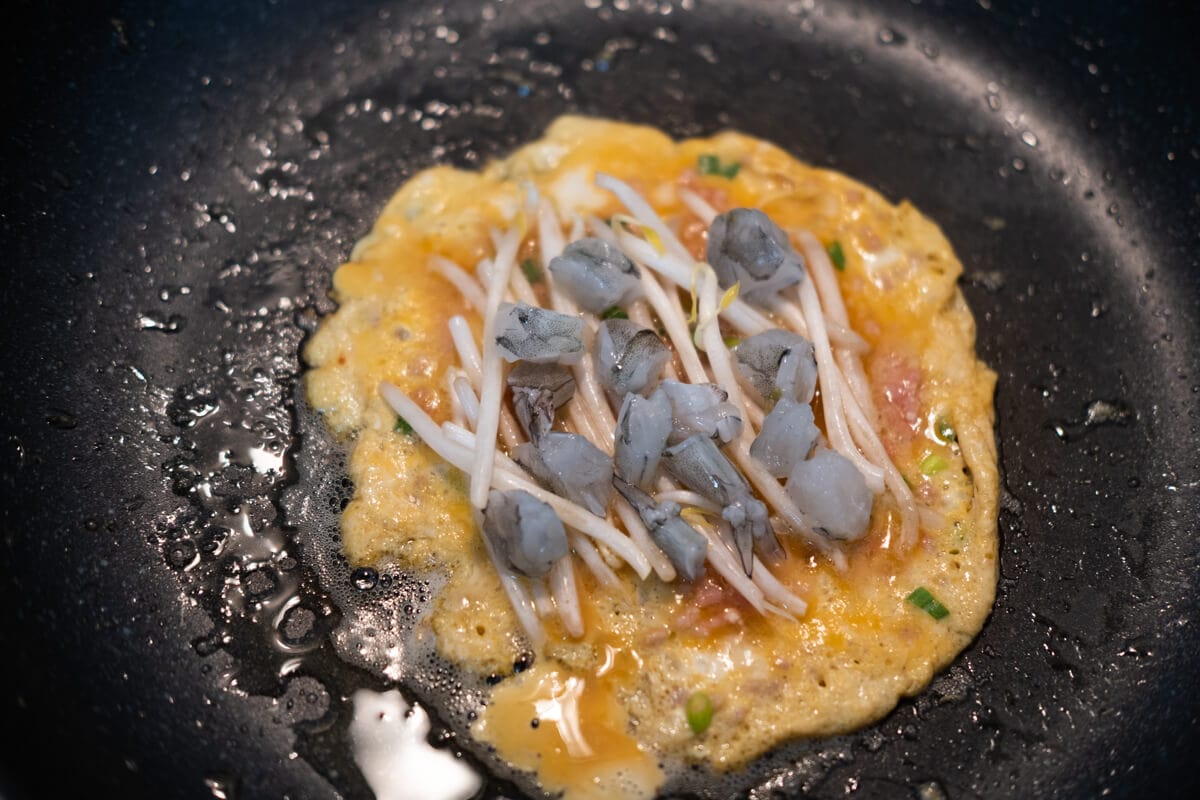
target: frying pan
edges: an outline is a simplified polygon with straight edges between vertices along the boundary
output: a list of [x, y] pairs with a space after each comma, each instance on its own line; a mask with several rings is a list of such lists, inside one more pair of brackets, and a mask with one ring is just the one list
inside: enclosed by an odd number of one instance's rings
[[[3, 746], [0, 791], [4, 796], [285, 797], [371, 796], [350, 755], [347, 731], [353, 689], [390, 687], [372, 650], [350, 647], [365, 623], [383, 625], [425, 600], [429, 588], [386, 573], [359, 590], [338, 554], [336, 512], [348, 493], [339, 452], [303, 407], [299, 347], [330, 302], [329, 276], [401, 181], [434, 162], [474, 167], [535, 136], [558, 114], [572, 110], [655, 124], [680, 137], [735, 126], [916, 204], [943, 227], [966, 265], [963, 288], [979, 322], [979, 355], [999, 372], [997, 431], [1004, 479], [998, 605], [979, 639], [927, 690], [861, 733], [781, 746], [740, 779], [752, 797], [1088, 797], [1195, 796], [1200, 739], [1200, 569], [1197, 411], [1200, 406], [1200, 150], [1193, 4], [832, 1], [318, 2], [90, 3], [87, 4], [24, 3], [9, 18], [3, 211], [0, 575]], [[404, 676], [405, 692], [438, 713], [459, 696], [452, 674], [436, 665]], [[439, 722], [435, 741], [456, 750], [465, 744]], [[713, 797], [714, 785], [697, 778], [679, 791]], [[486, 793], [517, 797], [518, 788], [495, 777]], [[487, 753], [463, 754], [485, 770]]]

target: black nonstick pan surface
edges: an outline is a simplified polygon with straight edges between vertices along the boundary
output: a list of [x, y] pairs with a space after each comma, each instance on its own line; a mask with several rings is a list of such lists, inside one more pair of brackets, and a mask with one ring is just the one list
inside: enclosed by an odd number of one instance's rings
[[[1200, 787], [1200, 473], [1197, 454], [1200, 401], [1200, 66], [1193, 36], [1200, 18], [1191, 3], [606, 0], [412, 3], [213, 2], [21, 3], [6, 15], [0, 399], [0, 795], [6, 797], [370, 797], [347, 747], [351, 692], [390, 686], [373, 651], [355, 652], [352, 633], [422, 601], [423, 587], [386, 573], [361, 590], [337, 555], [336, 510], [347, 494], [338, 452], [303, 407], [299, 348], [320, 315], [331, 311], [330, 275], [402, 180], [434, 162], [476, 166], [539, 134], [555, 116], [571, 110], [652, 123], [682, 137], [735, 126], [915, 203], [944, 228], [966, 266], [963, 288], [979, 322], [979, 354], [1000, 373], [997, 432], [1005, 484], [998, 606], [980, 637], [930, 688], [861, 733], [781, 747], [741, 781], [753, 797], [1189, 797]], [[437, 711], [455, 700], [451, 677], [435, 669], [405, 676], [405, 692]], [[486, 792], [517, 797], [518, 788], [496, 778]], [[443, 729], [436, 741], [456, 750], [463, 742]], [[711, 797], [702, 779], [684, 789]]]

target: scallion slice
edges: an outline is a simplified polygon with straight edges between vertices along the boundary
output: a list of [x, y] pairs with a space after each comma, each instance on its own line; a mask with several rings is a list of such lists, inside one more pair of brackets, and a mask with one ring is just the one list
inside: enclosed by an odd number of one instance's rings
[[410, 437], [415, 437], [415, 433], [412, 427], [403, 417], [397, 416], [393, 431], [398, 432]]
[[835, 240], [827, 248], [828, 253], [833, 264], [838, 271], [844, 271], [846, 264], [845, 255], [840, 241]]
[[719, 157], [714, 154], [703, 154], [698, 157], [697, 167], [700, 175], [717, 176], [732, 180], [739, 172], [741, 166], [740, 162], [732, 162], [722, 165]]
[[695, 692], [690, 695], [686, 702], [685, 711], [688, 724], [694, 734], [698, 735], [703, 733], [711, 724], [714, 712], [714, 708], [711, 698], [704, 692]]
[[538, 283], [542, 280], [543, 276], [541, 271], [533, 259], [525, 259], [520, 263], [520, 267], [527, 281], [532, 284]]
[[940, 455], [936, 453], [928, 453], [920, 463], [919, 468], [922, 473], [927, 476], [932, 476], [944, 470], [948, 467], [947, 461]]
[[957, 437], [956, 432], [949, 420], [944, 417], [938, 417], [935, 422], [935, 433], [939, 439], [946, 443], [955, 442]]
[[920, 586], [908, 595], [906, 601], [923, 610], [935, 620], [941, 620], [950, 614], [949, 610], [924, 587]]
[[628, 314], [618, 306], [612, 306], [601, 313], [602, 320], [619, 319], [628, 319]]

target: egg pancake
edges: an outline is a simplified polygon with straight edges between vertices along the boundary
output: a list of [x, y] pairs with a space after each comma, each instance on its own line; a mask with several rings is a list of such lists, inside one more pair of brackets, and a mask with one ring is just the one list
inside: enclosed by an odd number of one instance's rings
[[[545, 788], [571, 797], [652, 797], [672, 771], [693, 763], [733, 771], [786, 739], [837, 734], [867, 725], [928, 684], [977, 634], [992, 608], [997, 578], [997, 458], [993, 432], [994, 373], [974, 356], [975, 323], [956, 283], [963, 268], [940, 229], [906, 201], [895, 204], [843, 174], [806, 165], [770, 143], [736, 132], [676, 142], [656, 129], [589, 118], [563, 117], [536, 141], [476, 173], [440, 166], [422, 171], [399, 189], [332, 281], [338, 311], [325, 319], [306, 347], [308, 400], [349, 450], [348, 469], [355, 491], [340, 520], [345, 554], [352, 565], [394, 564], [405, 571], [446, 577], [427, 623], [442, 656], [470, 672], [499, 678], [471, 733]], [[761, 566], [802, 603], [763, 613], [711, 565], [694, 581], [644, 578], [601, 543], [595, 550], [619, 582], [602, 582], [603, 569], [574, 568], [582, 633], [551, 612], [539, 614], [545, 641], [531, 645], [495, 568], [470, 495], [471, 475], [440, 457], [380, 395], [380, 382], [392, 383], [438, 425], [461, 413], [446, 377], [463, 366], [448, 321], [461, 314], [476, 341], [484, 341], [484, 318], [430, 258], [446, 259], [474, 277], [478, 263], [497, 269], [505, 231], [515, 231], [514, 267], [545, 303], [551, 290], [531, 194], [557, 211], [566, 240], [597, 219], [661, 252], [671, 243], [631, 217], [621, 199], [596, 184], [598, 172], [636, 189], [698, 264], [704, 262], [710, 221], [703, 210], [758, 209], [783, 230], [811, 267], [820, 258], [832, 265], [820, 294], [838, 362], [848, 370], [839, 391], [856, 396], [902, 482], [876, 494], [865, 533], [852, 541], [821, 542], [794, 535], [773, 515], [783, 554]], [[812, 403], [822, 443], [838, 441], [827, 420], [831, 386], [819, 385]], [[683, 517], [699, 528], [719, 526], [714, 514], [684, 505]], [[764, 304], [759, 312], [774, 324], [789, 328], [782, 308]], [[698, 294], [666, 285], [685, 313]], [[738, 335], [721, 317], [720, 333], [733, 352]], [[844, 325], [828, 301], [832, 290], [844, 300]], [[909, 497], [916, 516], [906, 523], [901, 496]], [[530, 654], [530, 667], [514, 675], [513, 663]]]

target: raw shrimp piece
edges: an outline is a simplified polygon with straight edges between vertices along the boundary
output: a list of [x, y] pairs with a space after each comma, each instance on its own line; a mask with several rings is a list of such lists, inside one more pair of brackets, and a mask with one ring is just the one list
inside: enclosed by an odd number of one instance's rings
[[564, 314], [531, 306], [524, 303], [501, 303], [495, 325], [496, 342], [503, 357], [510, 362], [522, 360], [538, 363], [554, 363], [573, 364], [578, 362], [584, 352], [583, 337], [583, 319], [578, 316]]
[[723, 445], [736, 438], [741, 434], [743, 423], [739, 409], [727, 401], [728, 392], [714, 384], [690, 384], [672, 380], [663, 380], [657, 391], [666, 395], [672, 409], [673, 431], [669, 441], [674, 444], [696, 434], [719, 439]]
[[722, 518], [729, 522], [743, 567], [748, 576], [752, 571], [755, 546], [764, 558], [774, 558], [782, 552], [769, 521], [767, 507], [753, 495], [746, 480], [718, 448], [711, 438], [700, 435], [694, 435], [663, 452], [663, 463], [667, 470], [686, 486], [722, 507]]
[[614, 306], [625, 305], [641, 296], [640, 274], [632, 261], [614, 246], [598, 238], [584, 238], [568, 244], [562, 254], [552, 259], [548, 266], [556, 284], [580, 307], [592, 313], [598, 314]]
[[867, 486], [864, 478], [851, 461], [840, 454], [820, 446], [811, 458], [797, 463], [788, 480], [786, 490], [799, 508], [813, 518], [816, 529], [831, 538], [843, 540], [857, 540], [865, 534], [870, 518], [874, 496]]
[[630, 393], [643, 394], [657, 385], [662, 373], [671, 356], [670, 351], [654, 332], [626, 319], [611, 319], [603, 322], [598, 329], [594, 345], [594, 356], [597, 375], [604, 388], [615, 398], [619, 399]]
[[514, 448], [512, 456], [520, 465], [553, 492], [586, 508], [598, 516], [605, 516], [611, 492], [612, 459], [581, 435], [551, 431], [542, 436], [537, 444], [523, 443]]
[[655, 543], [661, 548], [677, 571], [686, 580], [694, 580], [703, 574], [707, 548], [707, 539], [690, 526], [680, 515], [680, 506], [671, 500], [657, 504], [652, 496], [614, 475], [613, 484], [622, 495], [637, 511]]
[[750, 454], [764, 465], [774, 477], [783, 478], [789, 477], [798, 462], [805, 460], [820, 435], [815, 423], [814, 414], [809, 404], [796, 402], [787, 398], [781, 398], [765, 418], [761, 430], [750, 448]]
[[799, 283], [804, 277], [804, 261], [792, 246], [785, 233], [764, 213], [755, 209], [735, 208], [715, 218], [709, 228], [706, 258], [716, 271], [720, 285], [725, 289], [740, 282], [739, 296], [750, 302], [761, 303], [773, 296], [781, 289]]
[[771, 329], [747, 338], [734, 348], [739, 374], [748, 387], [757, 393], [762, 404], [769, 405], [770, 401], [785, 398], [807, 403], [812, 401], [817, 381], [817, 365], [813, 345], [798, 334], [782, 329]]
[[656, 392], [647, 398], [631, 393], [626, 395], [617, 417], [614, 446], [614, 460], [616, 472], [624, 481], [647, 490], [655, 479], [662, 452], [672, 431], [672, 419], [670, 403], [665, 393]]
[[564, 527], [551, 507], [523, 490], [505, 491], [491, 490], [483, 516], [483, 532], [492, 544], [495, 550], [514, 571], [531, 578], [539, 577], [548, 573], [554, 563], [568, 554], [568, 545]]
[[514, 410], [519, 421], [531, 441], [536, 442], [553, 427], [556, 411], [568, 402], [575, 392], [576, 384], [571, 371], [559, 364], [540, 364], [523, 361], [516, 364], [507, 377], [507, 383], [512, 391]]

